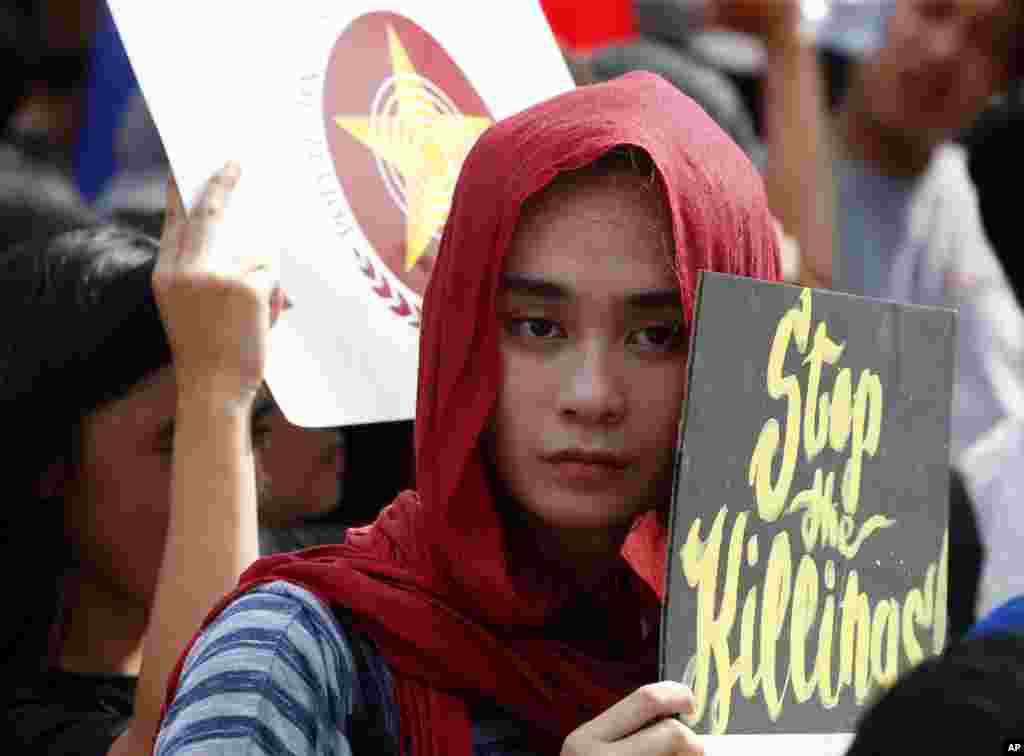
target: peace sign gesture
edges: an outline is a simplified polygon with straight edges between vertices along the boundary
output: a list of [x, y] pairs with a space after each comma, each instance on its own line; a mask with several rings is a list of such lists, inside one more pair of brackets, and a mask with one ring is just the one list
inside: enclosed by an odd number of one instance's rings
[[239, 165], [230, 162], [208, 182], [198, 202], [187, 214], [173, 178], [169, 181], [166, 218], [159, 257], [153, 277], [153, 289], [172, 349], [179, 392], [196, 391], [210, 393], [222, 400], [243, 405], [252, 401], [263, 382], [269, 330], [286, 303], [272, 258], [266, 249], [229, 249], [216, 238], [232, 194], [240, 178]]

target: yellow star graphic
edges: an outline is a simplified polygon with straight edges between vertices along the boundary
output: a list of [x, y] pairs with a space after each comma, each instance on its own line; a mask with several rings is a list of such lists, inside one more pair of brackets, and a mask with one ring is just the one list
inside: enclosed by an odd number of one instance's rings
[[402, 178], [406, 210], [406, 241], [405, 272], [410, 271], [424, 253], [437, 230], [443, 226], [448, 214], [456, 181], [463, 159], [475, 141], [492, 122], [489, 118], [442, 111], [443, 103], [432, 95], [427, 81], [417, 73], [393, 27], [387, 29], [391, 66], [395, 83], [393, 102], [384, 114], [374, 118], [335, 116], [335, 123], [362, 143], [393, 168]]

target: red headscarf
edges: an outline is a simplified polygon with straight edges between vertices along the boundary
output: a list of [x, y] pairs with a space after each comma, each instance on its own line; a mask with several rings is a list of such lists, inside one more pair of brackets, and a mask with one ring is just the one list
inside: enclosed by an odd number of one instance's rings
[[[282, 579], [307, 587], [330, 605], [345, 606], [355, 618], [356, 629], [371, 637], [392, 670], [402, 729], [415, 756], [469, 756], [472, 732], [466, 701], [485, 696], [539, 730], [535, 753], [555, 752], [566, 735], [638, 687], [657, 678], [657, 633], [664, 582], [666, 533], [655, 513], [643, 514], [629, 533], [618, 566], [600, 588], [581, 598], [554, 580], [527, 586], [509, 576], [502, 522], [489, 490], [479, 441], [502, 380], [495, 303], [502, 263], [524, 202], [563, 172], [584, 166], [618, 145], [635, 145], [652, 156], [671, 211], [680, 286], [687, 319], [691, 316], [697, 271], [704, 269], [775, 280], [779, 273], [777, 242], [761, 179], [744, 155], [696, 104], [658, 76], [640, 73], [565, 93], [496, 124], [481, 137], [464, 163], [424, 304], [416, 426], [418, 494], [407, 492], [384, 510], [373, 525], [349, 532], [346, 543], [262, 559], [243, 574], [237, 590], [214, 609], [207, 623], [234, 597], [256, 584]], [[171, 677], [167, 701], [172, 699], [184, 655]]]

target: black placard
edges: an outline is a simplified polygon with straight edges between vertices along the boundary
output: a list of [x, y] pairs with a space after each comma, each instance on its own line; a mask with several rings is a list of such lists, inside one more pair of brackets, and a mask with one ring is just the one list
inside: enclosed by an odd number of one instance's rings
[[698, 734], [850, 733], [864, 707], [914, 663], [941, 650], [945, 640], [948, 555], [949, 426], [954, 360], [955, 312], [907, 305], [705, 272], [699, 283], [689, 367], [688, 394], [681, 422], [668, 566], [668, 593], [661, 639], [662, 678], [686, 681], [695, 691], [699, 712], [690, 722]]

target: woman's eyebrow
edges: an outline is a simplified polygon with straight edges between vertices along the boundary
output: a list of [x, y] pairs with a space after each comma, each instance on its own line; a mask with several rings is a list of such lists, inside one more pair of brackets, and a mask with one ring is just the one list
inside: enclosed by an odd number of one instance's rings
[[[569, 300], [574, 296], [574, 292], [568, 286], [540, 278], [523, 274], [503, 274], [501, 281], [501, 294], [518, 294], [534, 298], [562, 302]], [[680, 308], [682, 304], [681, 293], [677, 288], [630, 292], [624, 296], [625, 304], [632, 309], [657, 309]]]
[[632, 293], [626, 296], [626, 304], [632, 309], [667, 309], [671, 308], [680, 309], [682, 305], [681, 291], [677, 289], [664, 289]]
[[500, 292], [504, 294], [517, 294], [554, 301], [567, 301], [573, 296], [569, 288], [561, 284], [522, 274], [503, 274], [501, 279]]

